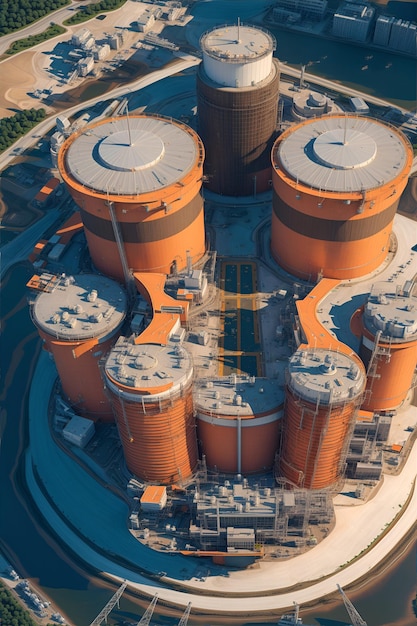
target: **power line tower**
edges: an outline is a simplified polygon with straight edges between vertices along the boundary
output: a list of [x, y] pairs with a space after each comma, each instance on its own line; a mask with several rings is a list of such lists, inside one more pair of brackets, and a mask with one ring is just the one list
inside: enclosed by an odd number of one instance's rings
[[367, 624], [362, 618], [351, 602], [347, 597], [340, 585], [337, 585], [337, 587], [342, 596], [345, 607], [349, 615], [352, 625], [353, 626], [367, 626]]
[[158, 594], [155, 594], [152, 600], [141, 619], [137, 624], [137, 626], [149, 626], [158, 598]]
[[190, 601], [187, 606], [179, 622], [178, 621], [178, 626], [186, 626], [187, 624], [191, 609], [192, 604]]
[[107, 624], [107, 618], [109, 614], [117, 603], [119, 607], [119, 600], [123, 593], [128, 583], [124, 582], [112, 597], [99, 614], [89, 626], [99, 626], [104, 619]]

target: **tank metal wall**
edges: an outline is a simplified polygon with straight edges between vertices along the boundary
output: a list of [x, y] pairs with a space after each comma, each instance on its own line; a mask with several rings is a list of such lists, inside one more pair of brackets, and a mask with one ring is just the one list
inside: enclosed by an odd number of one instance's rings
[[114, 419], [110, 401], [105, 389], [105, 384], [103, 379], [99, 362], [108, 353], [117, 337], [117, 335], [100, 344], [94, 339], [83, 342], [67, 341], [58, 341], [38, 328], [38, 332], [45, 342], [45, 349], [52, 353], [61, 383], [63, 394], [73, 407], [76, 413], [93, 420], [99, 420], [105, 422], [113, 422]]
[[347, 438], [355, 422], [357, 402], [336, 405], [320, 405], [316, 406], [298, 398], [287, 388], [286, 404], [283, 428], [283, 443], [279, 463], [278, 474], [295, 487], [311, 489], [321, 489], [330, 487], [336, 483], [342, 474], [344, 460], [343, 455]]
[[[376, 355], [368, 372], [365, 398], [362, 408], [369, 411], [389, 410], [397, 408], [406, 398], [411, 387], [417, 362], [417, 341], [399, 344], [391, 344], [379, 343], [378, 348], [382, 353]], [[359, 355], [367, 367], [372, 357], [372, 349], [364, 345], [362, 337]], [[368, 339], [368, 344], [373, 343], [375, 339]]]
[[[204, 415], [199, 412], [197, 416], [197, 431], [201, 449], [201, 453], [205, 455], [208, 468], [212, 469], [217, 468], [219, 472], [252, 474], [266, 470], [270, 470], [273, 466], [276, 453], [279, 446], [279, 440], [281, 421], [278, 417], [272, 421], [255, 425], [256, 418], [238, 420], [235, 416], [228, 417], [222, 415], [220, 419], [214, 418]], [[238, 453], [239, 427], [241, 431], [241, 468], [238, 464]]]
[[117, 421], [119, 433], [122, 443], [127, 467], [134, 475], [145, 481], [163, 484], [183, 483], [191, 478], [197, 466], [198, 459], [196, 434], [191, 387], [190, 385], [179, 394], [160, 401], [148, 399], [143, 404], [139, 395], [136, 402], [124, 396], [122, 401], [120, 394], [111, 393], [112, 402]]
[[264, 191], [270, 188], [271, 170], [270, 152], [276, 134], [279, 90], [279, 62], [273, 59], [273, 69], [269, 78], [258, 85], [246, 88], [233, 88], [221, 87], [207, 79], [201, 63], [197, 76], [198, 130], [205, 147], [205, 161], [204, 170], [207, 188], [216, 193], [232, 196], [242, 196]]

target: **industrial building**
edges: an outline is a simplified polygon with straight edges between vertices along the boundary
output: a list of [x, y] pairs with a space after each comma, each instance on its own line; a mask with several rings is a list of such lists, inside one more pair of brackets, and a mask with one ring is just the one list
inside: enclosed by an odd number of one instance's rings
[[120, 334], [127, 311], [127, 299], [124, 289], [117, 283], [107, 277], [94, 274], [81, 274], [74, 276], [53, 276], [45, 274], [33, 277], [28, 286], [38, 293], [31, 308], [32, 318], [44, 343], [44, 348], [50, 352], [54, 359], [61, 383], [63, 396], [81, 416], [94, 420], [113, 421], [113, 415], [109, 399], [105, 391], [100, 365], [100, 361], [109, 350]]
[[132, 115], [115, 118], [108, 118], [91, 124], [70, 136], [59, 151], [58, 166], [61, 175], [80, 210], [84, 225], [90, 254], [96, 269], [111, 277], [128, 282], [132, 272], [139, 271], [171, 273], [186, 268], [188, 254], [195, 264], [205, 253], [205, 234], [202, 196], [201, 192], [204, 151], [203, 145], [196, 133], [184, 124], [158, 116], [144, 115]]
[[379, 266], [388, 254], [393, 220], [400, 197], [407, 183], [413, 157], [412, 148], [405, 136], [394, 128], [376, 120], [352, 115], [331, 114], [320, 118], [314, 118], [291, 127], [282, 133], [275, 143], [272, 152], [273, 205], [271, 231], [271, 252], [278, 264], [294, 275], [313, 282], [322, 277], [346, 279], [364, 276]]
[[345, 354], [330, 351], [318, 350], [308, 351], [299, 349], [289, 361], [283, 442], [280, 458], [278, 473], [290, 484], [300, 488], [321, 489], [333, 486], [342, 477], [349, 438], [353, 431], [357, 410], [361, 403], [366, 381], [364, 368], [354, 359]]
[[392, 283], [376, 283], [370, 293], [362, 315], [362, 330], [361, 345], [359, 353], [367, 368], [367, 394], [363, 407], [368, 410], [374, 411], [395, 409], [404, 401], [412, 385], [417, 359], [417, 298], [404, 291], [400, 286], [394, 289]]
[[216, 28], [202, 35], [200, 42], [203, 58], [197, 73], [197, 99], [198, 105], [197, 128], [204, 144], [206, 155], [204, 168], [205, 184], [207, 188], [216, 193], [229, 196], [245, 196], [268, 190], [271, 175], [270, 151], [276, 135], [279, 91], [279, 63], [272, 57], [277, 43], [272, 35], [258, 27], [237, 24]]
[[[279, 87], [278, 61], [274, 60], [275, 38], [261, 29], [237, 24], [206, 32], [201, 39], [203, 58], [197, 74], [198, 124], [201, 137], [181, 122], [155, 115], [127, 114], [80, 124], [70, 136], [66, 118], [60, 119], [61, 136], [54, 141], [59, 172], [80, 211], [92, 266], [99, 273], [35, 277], [30, 285], [41, 292], [32, 307], [34, 321], [56, 363], [64, 398], [75, 414], [106, 423], [116, 431], [121, 452], [114, 470], [130, 504], [130, 531], [147, 543], [150, 527], [169, 540], [169, 551], [210, 556], [219, 564], [245, 564], [263, 556], [264, 546], [273, 545], [278, 557], [287, 549], [306, 549], [324, 536], [333, 522], [332, 499], [345, 476], [377, 482], [382, 474], [381, 444], [387, 441], [393, 411], [404, 401], [413, 383], [417, 352], [415, 300], [409, 288], [375, 287], [365, 305], [353, 317], [361, 344], [359, 354], [328, 331], [318, 318], [319, 303], [345, 280], [359, 279], [378, 269], [392, 250], [392, 227], [396, 209], [410, 172], [413, 152], [404, 135], [389, 125], [357, 114], [328, 114], [332, 103], [324, 96], [306, 90], [294, 98], [294, 108], [302, 120], [276, 136]], [[290, 275], [285, 290], [278, 283], [266, 303], [255, 295], [258, 288], [257, 260], [224, 262], [209, 269], [206, 239], [201, 189], [203, 182], [214, 193], [231, 196], [250, 195], [272, 188], [271, 227], [264, 262], [275, 278], [284, 270]], [[68, 444], [87, 449], [95, 430], [79, 422], [73, 433], [67, 424], [61, 434]], [[263, 336], [260, 308], [264, 316], [276, 315], [272, 333]], [[255, 374], [244, 372], [244, 352], [248, 350]], [[233, 335], [233, 340], [225, 347], [225, 335]], [[235, 345], [237, 358], [226, 348]]]
[[370, 36], [375, 19], [375, 8], [366, 3], [350, 2], [344, 2], [334, 14], [332, 25], [332, 35], [343, 38], [361, 42], [367, 41]]

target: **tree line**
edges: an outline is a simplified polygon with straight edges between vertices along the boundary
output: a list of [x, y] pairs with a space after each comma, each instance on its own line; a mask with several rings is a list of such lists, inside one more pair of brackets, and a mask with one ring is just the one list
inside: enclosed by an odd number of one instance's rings
[[5, 117], [0, 119], [0, 153], [9, 147], [18, 139], [25, 134], [45, 118], [46, 114], [45, 109], [38, 109], [32, 108], [30, 109], [21, 111], [10, 117]]
[[0, 36], [16, 31], [32, 23], [70, 3], [69, 0], [2, 0], [0, 3]]

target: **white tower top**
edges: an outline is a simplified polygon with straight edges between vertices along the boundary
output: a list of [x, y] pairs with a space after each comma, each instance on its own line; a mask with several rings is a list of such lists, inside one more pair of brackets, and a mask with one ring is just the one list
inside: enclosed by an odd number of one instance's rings
[[220, 86], [232, 88], [238, 88], [255, 86], [268, 77], [272, 69], [272, 59], [276, 44], [275, 38], [268, 32], [257, 27], [238, 24], [236, 25], [225, 25], [214, 29], [203, 34], [200, 40], [200, 44], [203, 54], [203, 66], [207, 77]]

